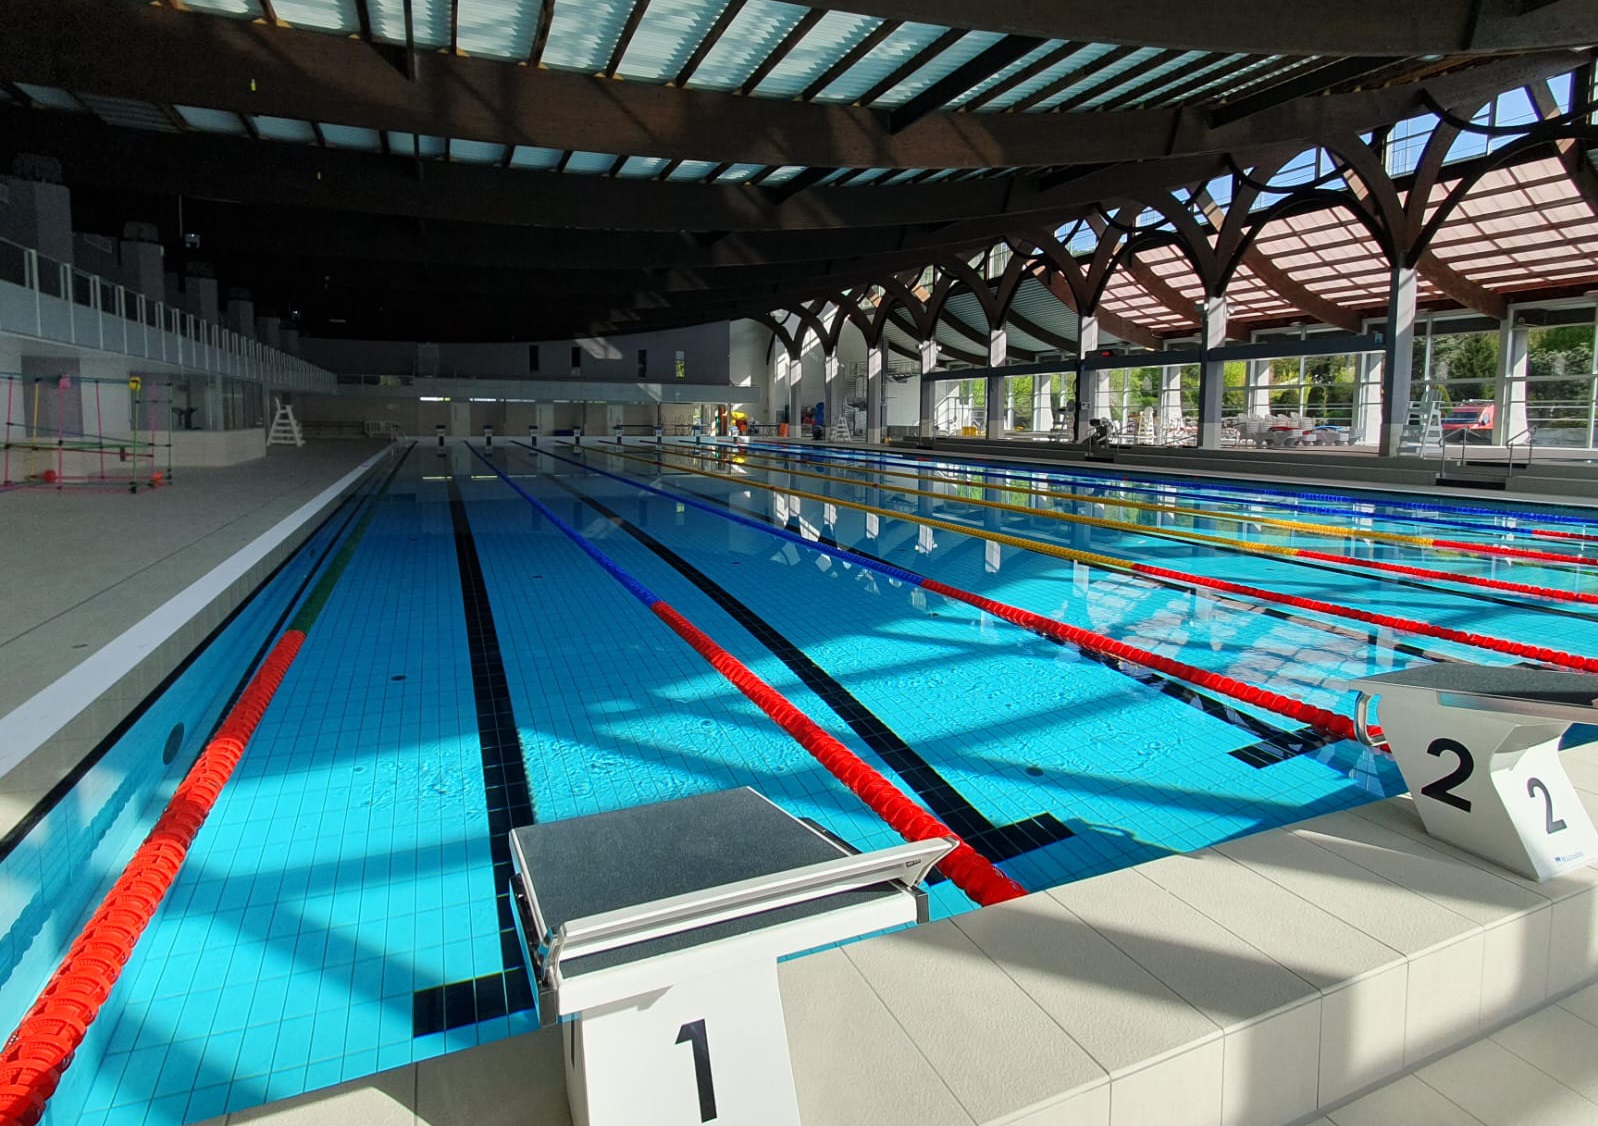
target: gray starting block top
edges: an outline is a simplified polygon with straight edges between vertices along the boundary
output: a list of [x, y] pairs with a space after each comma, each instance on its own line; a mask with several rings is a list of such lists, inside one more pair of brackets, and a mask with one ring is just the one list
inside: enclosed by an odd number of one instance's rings
[[[742, 788], [513, 830], [512, 853], [532, 920], [527, 940], [536, 959], [564, 924], [579, 919], [836, 860], [852, 853], [751, 790]], [[602, 971], [790, 922], [909, 894], [903, 884], [888, 880], [613, 948], [561, 961], [561, 974], [567, 978]]]
[[1513, 667], [1493, 667], [1454, 663], [1433, 663], [1361, 679], [1353, 683], [1353, 687], [1379, 692], [1383, 685], [1401, 686], [1435, 690], [1441, 694], [1525, 701], [1541, 704], [1581, 708], [1598, 708], [1598, 675]]

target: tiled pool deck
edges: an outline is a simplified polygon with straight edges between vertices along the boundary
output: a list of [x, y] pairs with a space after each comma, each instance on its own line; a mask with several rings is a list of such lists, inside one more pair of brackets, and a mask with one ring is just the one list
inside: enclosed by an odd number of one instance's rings
[[[1598, 1025], [1598, 863], [1537, 885], [1426, 836], [1408, 798], [1398, 798], [1076, 883], [1003, 905], [789, 962], [779, 972], [801, 1109], [806, 1126], [1008, 1123], [1130, 1124], [1449, 1123], [1598, 1123]], [[227, 1117], [227, 1123], [464, 1124], [567, 1123], [558, 1033], [543, 1030]], [[1590, 810], [1598, 815], [1598, 745], [1567, 749], [1566, 763]]]

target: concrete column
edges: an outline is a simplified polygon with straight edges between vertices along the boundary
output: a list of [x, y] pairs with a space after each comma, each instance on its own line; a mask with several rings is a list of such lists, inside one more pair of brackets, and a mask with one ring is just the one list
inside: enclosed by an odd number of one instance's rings
[[1053, 382], [1056, 377], [1052, 374], [1034, 375], [1033, 396], [1033, 417], [1032, 428], [1033, 432], [1047, 432], [1052, 428], [1054, 404], [1053, 395]]
[[1006, 399], [1006, 379], [1003, 375], [991, 374], [985, 378], [985, 435], [989, 440], [1002, 439], [1005, 435]]
[[1529, 330], [1515, 322], [1512, 317], [1501, 324], [1498, 374], [1494, 396], [1496, 405], [1492, 440], [1494, 445], [1505, 445], [1517, 439], [1524, 445], [1528, 421], [1527, 412], [1529, 357]]
[[246, 298], [229, 298], [224, 321], [230, 329], [242, 336], [254, 338], [256, 331], [256, 321], [253, 300]]
[[1379, 455], [1395, 457], [1399, 454], [1410, 405], [1417, 284], [1416, 271], [1410, 267], [1399, 266], [1392, 269], [1381, 379], [1381, 418]]
[[1108, 396], [1108, 373], [1101, 371], [1084, 371], [1080, 363], [1085, 357], [1098, 350], [1100, 343], [1100, 328], [1097, 315], [1082, 317], [1079, 323], [1078, 348], [1077, 352], [1078, 362], [1075, 383], [1076, 415], [1073, 436], [1075, 441], [1084, 441], [1090, 430], [1089, 419], [1103, 416], [1095, 412], [1094, 401]]
[[297, 354], [299, 343], [299, 330], [291, 328], [281, 328], [279, 334], [279, 345], [280, 349], [291, 354]]
[[1161, 383], [1158, 418], [1162, 431], [1166, 433], [1180, 432], [1183, 424], [1182, 385], [1181, 367], [1167, 366], [1161, 369]]
[[280, 317], [261, 316], [256, 318], [256, 338], [268, 346], [275, 348], [279, 346], [280, 332]]
[[829, 434], [840, 420], [840, 404], [843, 397], [841, 393], [840, 362], [836, 354], [824, 354], [823, 363], [824, 380], [822, 400], [825, 405], [825, 427]]
[[918, 417], [918, 431], [921, 437], [931, 437], [933, 433], [936, 396], [936, 382], [931, 376], [938, 364], [938, 345], [935, 339], [920, 343], [921, 376], [920, 385], [920, 403]]
[[199, 318], [214, 323], [220, 321], [221, 313], [218, 282], [215, 277], [190, 273], [185, 280], [185, 292], [189, 299], [189, 308]]
[[1245, 413], [1258, 416], [1271, 414], [1272, 363], [1268, 360], [1248, 361], [1248, 372], [1245, 396]]
[[[985, 391], [985, 436], [991, 440], [1004, 437], [1006, 426], [1007, 387], [1005, 376], [990, 373], [986, 378]], [[990, 368], [997, 368], [1005, 363], [1007, 356], [1007, 332], [1002, 328], [990, 330], [988, 345], [988, 363]]]
[[[62, 184], [8, 176], [0, 178], [7, 187], [9, 202], [0, 216], [0, 232], [22, 244], [57, 262], [69, 264], [73, 263], [73, 239], [70, 190]], [[49, 175], [60, 175], [58, 166]]]
[[123, 239], [120, 245], [120, 258], [123, 276], [128, 287], [152, 301], [164, 300], [165, 290], [163, 248], [159, 243], [128, 239]]
[[1217, 449], [1221, 446], [1221, 419], [1224, 388], [1224, 361], [1209, 359], [1209, 351], [1223, 347], [1225, 343], [1228, 314], [1227, 300], [1224, 296], [1207, 298], [1202, 306], [1201, 331], [1201, 354], [1199, 399], [1198, 444], [1200, 448]]
[[1381, 391], [1382, 369], [1382, 358], [1379, 354], [1363, 353], [1358, 356], [1356, 365], [1357, 379], [1354, 396], [1351, 442], [1359, 444], [1373, 443], [1378, 440], [1381, 429], [1382, 403]]
[[800, 358], [783, 352], [778, 359], [779, 378], [785, 380], [787, 398], [789, 409], [789, 433], [791, 437], [799, 437], [803, 410], [803, 404], [801, 399], [802, 381], [802, 367]]
[[869, 349], [867, 356], [867, 406], [866, 441], [872, 444], [880, 443], [883, 438], [883, 382], [888, 361], [888, 344], [884, 341]]

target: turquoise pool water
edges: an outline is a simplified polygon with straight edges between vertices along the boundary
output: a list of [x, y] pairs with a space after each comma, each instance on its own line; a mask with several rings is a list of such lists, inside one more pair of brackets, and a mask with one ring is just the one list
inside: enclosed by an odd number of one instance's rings
[[[133, 846], [300, 585], [368, 504], [374, 520], [55, 1102], [51, 1121], [162, 1126], [204, 1118], [512, 1034], [536, 1023], [501, 898], [506, 828], [747, 784], [865, 850], [897, 840], [875, 816], [467, 449], [416, 447], [379, 494], [384, 467], [106, 757], [79, 804], [99, 809], [112, 777], [133, 789], [95, 832], [88, 870], [107, 880]], [[923, 575], [1337, 711], [1350, 710], [1349, 679], [1432, 659], [1511, 663], [1512, 658], [1231, 597], [1217, 598], [919, 522], [928, 519], [1591, 654], [1598, 653], [1598, 609], [1227, 550], [1186, 539], [1189, 533], [1338, 552], [1568, 590], [1598, 590], [1598, 569], [1466, 557], [1376, 541], [1344, 542], [1229, 516], [1262, 516], [1494, 543], [1529, 524], [1593, 533], [1576, 510], [1536, 513], [1419, 508], [1401, 498], [1284, 495], [1230, 482], [1129, 481], [1004, 467], [992, 482], [1096, 495], [1081, 502], [976, 489], [971, 465], [778, 449], [723, 453], [720, 462], [661, 458], [653, 445], [544, 451], [496, 443], [491, 460], [893, 782], [969, 837], [1033, 890], [1381, 797], [1400, 788], [1388, 763], [1355, 744], [1330, 742], [1275, 715], [1043, 639], [974, 609], [753, 525], [790, 529], [803, 540], [852, 548]], [[43, 924], [11, 927], [0, 1007], [14, 1025], [88, 902], [86, 883], [74, 906]], [[23, 839], [0, 865], [15, 887], [41, 851]], [[972, 909], [954, 886], [930, 889], [934, 916]], [[36, 828], [74, 840], [91, 830], [52, 811]], [[178, 711], [190, 718], [171, 764], [159, 763]], [[1125, 507], [1126, 499], [1211, 512], [1213, 517]], [[1130, 528], [1089, 527], [1061, 514], [1120, 520]], [[1529, 544], [1573, 553], [1598, 544]]]

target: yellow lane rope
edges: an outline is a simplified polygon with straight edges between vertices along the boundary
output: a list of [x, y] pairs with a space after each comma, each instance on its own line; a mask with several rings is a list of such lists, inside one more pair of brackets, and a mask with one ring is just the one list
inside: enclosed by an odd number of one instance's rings
[[[1463, 555], [1489, 554], [1497, 557], [1497, 552], [1478, 553], [1429, 537], [1361, 529], [1350, 529], [1317, 523], [1256, 515], [1240, 516], [1187, 507], [1126, 499], [1116, 499], [1027, 486], [971, 481], [950, 481], [964, 487], [973, 487], [993, 492], [1013, 492], [1080, 503], [1088, 503], [1183, 515], [1244, 525], [1257, 524], [1339, 539], [1363, 539], [1423, 548]], [[789, 467], [799, 457], [780, 453], [756, 454], [739, 453], [740, 457], [786, 472], [802, 472]], [[906, 471], [839, 465], [844, 471], [922, 480], [927, 475]], [[680, 451], [691, 455], [703, 457], [715, 456], [692, 451]], [[937, 473], [959, 472], [951, 470], [933, 470]]]
[[[1071, 523], [1205, 544], [1253, 554], [1290, 558], [1308, 554], [1301, 549], [1279, 545], [1251, 543], [1247, 541], [1172, 528], [1155, 528], [1130, 522], [1058, 512], [1020, 505], [889, 485], [876, 485], [793, 468], [761, 466], [764, 471], [785, 473], [858, 488], [875, 488], [888, 492], [985, 507], [1032, 516], [1039, 516]], [[715, 459], [716, 455], [662, 447], [667, 455]], [[866, 509], [908, 519], [919, 519], [887, 510]], [[829, 496], [815, 498], [832, 503], [846, 503]], [[787, 489], [781, 490], [809, 498], [814, 495]], [[1360, 566], [1364, 561], [1348, 556], [1348, 562]], [[983, 534], [959, 525], [952, 526], [977, 535]], [[1461, 576], [1459, 581], [1470, 582], [1470, 576]]]

